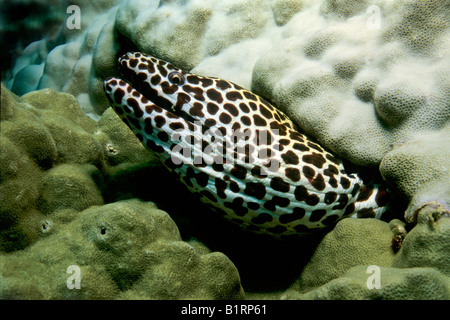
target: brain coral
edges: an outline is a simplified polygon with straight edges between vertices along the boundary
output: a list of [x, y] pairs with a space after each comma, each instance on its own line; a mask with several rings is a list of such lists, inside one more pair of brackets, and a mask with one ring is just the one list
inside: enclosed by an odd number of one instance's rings
[[[177, 227], [171, 218], [152, 203], [133, 200], [116, 201], [118, 197], [128, 197], [121, 192], [124, 176], [127, 184], [148, 192], [149, 188], [143, 188], [149, 177], [141, 172], [134, 178], [127, 173], [143, 166], [152, 167], [155, 159], [139, 142], [112, 110], [107, 111], [97, 123], [83, 113], [77, 101], [72, 95], [47, 89], [31, 92], [19, 98], [3, 86], [1, 92], [1, 115], [0, 219], [0, 299], [242, 299], [244, 295], [237, 269], [224, 254], [210, 251], [197, 243], [189, 244], [182, 241]], [[80, 268], [82, 290], [69, 290], [66, 284], [68, 267], [74, 265]], [[104, 205], [105, 199], [116, 202]]]
[[[210, 0], [115, 0], [93, 1], [78, 0], [70, 2], [79, 6], [82, 12], [81, 29], [68, 29], [63, 25], [57, 43], [46, 37], [29, 45], [10, 71], [6, 84], [18, 97], [2, 87], [1, 165], [0, 196], [0, 245], [2, 251], [16, 250], [50, 235], [55, 228], [52, 216], [76, 217], [78, 210], [116, 200], [117, 187], [127, 178], [130, 196], [143, 189], [141, 184], [134, 184], [146, 163], [154, 160], [108, 108], [102, 85], [106, 77], [117, 75], [117, 57], [127, 51], [140, 50], [195, 72], [228, 79], [252, 90], [270, 100], [289, 115], [299, 128], [342, 157], [360, 165], [380, 168], [383, 177], [410, 202], [406, 215], [408, 221], [414, 220], [423, 204], [434, 200], [449, 207], [448, 125], [450, 113], [450, 8], [447, 1], [415, 0], [396, 1], [384, 0], [286, 0], [228, 1]], [[404, 279], [415, 278], [412, 266], [417, 267], [431, 278], [440, 279], [427, 265], [400, 262], [401, 250], [395, 257], [396, 264], [409, 266], [399, 272]], [[379, 224], [380, 245], [386, 244], [390, 235], [385, 225]], [[75, 210], [65, 205], [73, 200], [76, 192], [86, 195]], [[331, 279], [353, 266], [350, 258], [337, 275], [323, 274], [317, 279]], [[381, 256], [390, 261], [392, 252], [379, 250]], [[105, 282], [116, 290], [118, 283]], [[87, 118], [84, 113], [95, 119], [97, 123]], [[70, 172], [77, 172], [75, 180]]]
[[[448, 52], [450, 26], [448, 5], [443, 2], [429, 1], [407, 1], [400, 3], [376, 1], [382, 19], [379, 25], [372, 25], [373, 14], [366, 5], [351, 6], [354, 1], [328, 1], [320, 17], [307, 15], [310, 11], [300, 12], [286, 26], [284, 38], [260, 57], [253, 71], [253, 88], [269, 98], [289, 115], [303, 129], [317, 138], [331, 149], [356, 163], [363, 165], [377, 165], [385, 154], [395, 145], [404, 142], [418, 134], [440, 130], [449, 119], [450, 58]], [[338, 3], [349, 4], [350, 11]], [[305, 27], [309, 22], [314, 28]], [[343, 15], [347, 20], [339, 20]], [[420, 37], [423, 41], [418, 40], [413, 37]]]
[[390, 184], [400, 190], [403, 195], [411, 202], [406, 213], [406, 219], [411, 222], [415, 217], [414, 212], [424, 203], [429, 201], [436, 200], [450, 208], [450, 126], [449, 125], [437, 131], [419, 136], [409, 141], [387, 153], [383, 159], [380, 166], [380, 170], [383, 176]]
[[108, 113], [97, 123], [83, 113], [77, 101], [71, 94], [59, 93], [49, 89], [31, 92], [19, 98], [2, 85], [1, 95], [0, 168], [0, 251], [10, 251], [22, 248], [35, 241], [46, 234], [49, 216], [60, 210], [69, 209], [80, 211], [94, 205], [100, 205], [104, 203], [103, 195], [107, 194], [109, 180], [113, 179], [116, 173], [138, 164], [151, 162], [153, 158], [142, 146], [117, 117], [108, 117]]
[[[306, 289], [320, 286], [340, 276], [352, 267], [363, 264], [375, 264], [381, 266], [388, 266], [392, 265], [395, 255], [392, 246], [392, 242], [393, 234], [388, 223], [379, 220], [371, 219], [344, 219], [336, 225], [334, 229], [324, 237], [312, 256], [310, 261], [303, 270], [301, 276], [293, 288], [305, 290]], [[371, 241], [364, 241], [367, 234], [370, 234]]]
[[[244, 296], [237, 270], [224, 254], [199, 251], [189, 244], [181, 240], [178, 229], [166, 212], [156, 209], [152, 203], [146, 203], [136, 200], [129, 200], [101, 206], [95, 206], [77, 214], [76, 218], [70, 223], [60, 224], [52, 234], [23, 251], [13, 255], [0, 256], [0, 298], [5, 299], [202, 299], [242, 299]], [[68, 269], [71, 265], [79, 268], [80, 280], [79, 287], [70, 289], [72, 269]]]
[[[416, 135], [441, 129], [449, 119], [448, 106], [450, 102], [449, 9], [445, 2], [408, 0], [400, 3], [385, 0], [369, 1], [278, 1], [260, 0], [251, 2], [240, 0], [226, 1], [149, 1], [143, 6], [141, 1], [130, 0], [118, 2], [110, 1], [92, 10], [80, 0], [80, 8], [99, 13], [90, 25], [71, 33], [66, 30], [68, 42], [52, 49], [43, 63], [18, 63], [13, 72], [15, 76], [8, 82], [15, 92], [22, 93], [46, 87], [71, 93], [79, 100], [86, 113], [97, 118], [108, 106], [102, 90], [103, 79], [116, 73], [116, 57], [125, 51], [137, 49], [170, 61], [179, 67], [226, 78], [253, 89], [272, 101], [283, 110], [305, 131], [318, 139], [328, 148], [360, 165], [376, 166], [388, 151]], [[36, 46], [28, 50], [29, 55], [39, 51]], [[35, 73], [38, 66], [44, 73]]]
[[[300, 278], [288, 291], [282, 295], [282, 299], [394, 299], [398, 300], [409, 299], [450, 299], [449, 261], [450, 253], [449, 239], [450, 233], [450, 212], [437, 203], [426, 203], [416, 212], [418, 223], [404, 238], [401, 248], [398, 252], [394, 252], [392, 245], [393, 231], [402, 229], [402, 225], [392, 221], [390, 225], [384, 222], [371, 219], [363, 219], [359, 220], [345, 219], [339, 222], [334, 230], [327, 234], [319, 245], [310, 262], [304, 269]], [[369, 277], [373, 274], [373, 267], [379, 268], [379, 287], [368, 286]], [[366, 235], [371, 231], [371, 241], [367, 241]], [[350, 239], [359, 237], [359, 242], [355, 240]]]

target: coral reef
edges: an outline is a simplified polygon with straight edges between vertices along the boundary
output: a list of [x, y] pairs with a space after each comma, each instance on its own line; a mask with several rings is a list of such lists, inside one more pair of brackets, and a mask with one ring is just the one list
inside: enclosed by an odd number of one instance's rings
[[[69, 2], [79, 6], [82, 12], [80, 29], [53, 29], [27, 47], [6, 75], [1, 89], [0, 172], [0, 298], [171, 299], [183, 298], [216, 299], [241, 299], [245, 288], [247, 298], [328, 299], [449, 299], [448, 208], [450, 204], [449, 164], [450, 46], [450, 8], [447, 1], [264, 0], [251, 1], [183, 0], [156, 1], [122, 0], [85, 1], [78, 0]], [[409, 204], [405, 214], [407, 225], [372, 220], [343, 220], [318, 243], [308, 242], [279, 244], [240, 234], [224, 223], [202, 215], [202, 209], [161, 170], [157, 161], [139, 142], [109, 107], [102, 86], [104, 78], [118, 75], [117, 58], [126, 51], [142, 51], [194, 72], [227, 79], [253, 90], [282, 110], [307, 134], [338, 155], [362, 166], [380, 169], [382, 176]], [[81, 290], [69, 290], [66, 285], [68, 264], [81, 266]], [[380, 266], [381, 289], [368, 289], [368, 265]], [[148, 203], [129, 198], [153, 201], [173, 218]], [[223, 253], [212, 253], [202, 243]], [[188, 240], [196, 236], [202, 238], [201, 243]], [[50, 15], [45, 21], [56, 21]]]
[[[300, 278], [294, 287], [306, 290], [320, 286], [340, 276], [352, 267], [363, 264], [369, 265], [388, 266], [392, 265], [395, 255], [392, 246], [392, 241], [393, 235], [390, 227], [388, 223], [379, 220], [371, 219], [344, 219], [336, 225], [332, 231], [326, 235], [317, 247], [310, 261], [303, 270]], [[367, 241], [367, 234], [370, 234], [370, 241]]]
[[[70, 5], [76, 5], [80, 10], [80, 28], [66, 28], [70, 14], [63, 17], [63, 23], [57, 35], [49, 36], [31, 43], [17, 59], [15, 64], [11, 71], [14, 78], [8, 81], [8, 86], [14, 93], [21, 95], [37, 89], [50, 88], [57, 91], [62, 91], [74, 95], [81, 104], [85, 113], [92, 114], [92, 103], [89, 94], [92, 87], [90, 74], [93, 65], [101, 69], [103, 55], [113, 42], [109, 41], [109, 46], [101, 45], [104, 40], [111, 40], [98, 36], [105, 33], [114, 17], [118, 0], [105, 0], [94, 2], [83, 0], [70, 1]], [[96, 50], [104, 50], [96, 53], [101, 57], [93, 62], [93, 55]], [[69, 5], [66, 0], [59, 5], [66, 11]], [[109, 55], [109, 61], [112, 66], [114, 63]], [[94, 115], [98, 118], [98, 112]]]
[[63, 1], [57, 0], [44, 1], [40, 0], [25, 0], [21, 1], [5, 1], [1, 3], [0, 18], [0, 43], [2, 50], [0, 53], [0, 59], [2, 78], [4, 80], [4, 73], [11, 68], [16, 58], [22, 54], [23, 50], [30, 42], [40, 40], [43, 36], [48, 39], [48, 43], [57, 43], [64, 40], [57, 37], [61, 32], [61, 26], [65, 16], [65, 10], [66, 6]]
[[406, 221], [413, 222], [415, 218], [414, 212], [424, 203], [431, 201], [437, 201], [450, 207], [450, 126], [448, 123], [445, 127], [435, 132], [418, 136], [408, 141], [394, 149], [385, 155], [380, 165], [380, 171], [384, 178], [389, 184], [397, 189], [407, 199], [410, 204], [405, 215]]
[[[244, 295], [237, 270], [229, 259], [221, 253], [205, 253], [182, 241], [177, 227], [167, 213], [158, 209], [151, 203], [145, 203], [138, 200], [128, 200], [102, 206], [93, 206], [81, 212], [77, 212], [72, 222], [61, 224], [56, 216], [48, 236], [31, 247], [14, 255], [0, 257], [1, 278], [0, 283], [0, 299], [207, 299], [242, 299]], [[75, 281], [71, 265], [79, 268], [79, 282], [76, 287]]]
[[[189, 230], [189, 225], [198, 224], [194, 216], [177, 219], [177, 211], [183, 215], [186, 206], [200, 206], [191, 199], [189, 194], [177, 191], [175, 181], [158, 175], [159, 166], [112, 110], [107, 110], [97, 123], [84, 114], [73, 96], [45, 89], [17, 97], [2, 86], [1, 131], [1, 211], [0, 298], [8, 299], [243, 299], [246, 286], [246, 298], [262, 299], [449, 299], [449, 212], [441, 203], [426, 202], [413, 213], [417, 224], [406, 236], [405, 223], [395, 219], [389, 223], [373, 219], [344, 219], [319, 241], [280, 242], [237, 233], [222, 221], [216, 222], [201, 216], [198, 229]], [[178, 208], [169, 210], [173, 218], [153, 203], [131, 198], [144, 197], [146, 193], [153, 194], [156, 202], [163, 205], [165, 200], [156, 193], [161, 187], [171, 203], [175, 193], [182, 201]], [[381, 289], [367, 288], [367, 269], [371, 264], [380, 267]], [[66, 283], [73, 271], [69, 266], [77, 266], [81, 275], [80, 289], [69, 289]], [[202, 242], [192, 241], [193, 234], [202, 238]], [[281, 288], [290, 284], [290, 289], [280, 294]], [[151, 188], [147, 182], [160, 181]], [[177, 224], [186, 235], [182, 239]], [[227, 242], [220, 240], [231, 235]], [[283, 270], [282, 275], [272, 270]], [[166, 178], [169, 187], [163, 186]], [[294, 275], [300, 273], [296, 281]]]
[[[224, 1], [149, 1], [143, 6], [141, 0], [105, 1], [95, 6], [80, 0], [74, 2], [84, 12], [81, 29], [65, 30], [66, 43], [53, 47], [45, 56], [44, 43], [35, 42], [18, 60], [7, 83], [14, 93], [21, 94], [37, 89], [49, 88], [70, 93], [76, 97], [86, 114], [97, 120], [109, 105], [101, 87], [103, 80], [118, 73], [116, 65], [117, 57], [127, 51], [139, 50], [169, 61], [182, 68], [191, 69], [196, 73], [228, 79], [252, 90], [270, 100], [287, 114], [306, 133], [336, 154], [362, 166], [377, 167], [385, 155], [392, 152], [383, 162], [383, 175], [395, 184], [399, 181], [397, 165], [404, 144], [423, 139], [422, 135], [432, 136], [446, 135], [449, 116], [450, 93], [449, 36], [450, 29], [449, 8], [444, 2], [410, 0], [399, 3], [385, 0], [369, 1], [295, 1], [278, 1], [260, 0], [250, 3], [242, 0]], [[411, 195], [404, 185], [409, 183], [407, 179], [396, 187], [411, 201], [409, 213], [424, 201], [434, 200], [433, 184], [448, 184], [437, 164], [428, 167], [428, 176], [443, 177], [441, 181], [428, 181], [429, 187], [420, 187], [420, 195]], [[432, 163], [442, 163], [439, 153], [422, 151]], [[436, 148], [448, 149], [449, 141], [435, 138]], [[424, 166], [416, 162], [421, 157], [415, 157], [410, 166]], [[448, 192], [441, 194], [442, 201], [447, 202]]]
[[434, 269], [430, 268], [414, 268], [402, 269], [390, 267], [380, 267], [380, 277], [382, 280], [380, 289], [368, 289], [367, 282], [369, 275], [367, 271], [369, 266], [357, 266], [348, 270], [348, 272], [341, 277], [330, 282], [312, 291], [302, 294], [295, 294], [289, 297], [290, 299], [313, 300], [421, 300], [448, 300], [450, 297], [450, 284], [449, 279]]
[[[244, 295], [238, 272], [232, 262], [222, 253], [212, 252], [200, 244], [183, 242], [176, 225], [166, 212], [157, 209], [153, 202], [143, 202], [137, 199], [116, 201], [128, 197], [128, 193], [122, 193], [120, 185], [126, 182], [134, 186], [133, 174], [126, 174], [143, 166], [154, 166], [155, 160], [115, 114], [111, 109], [97, 123], [83, 113], [78, 103], [72, 95], [47, 89], [31, 92], [19, 98], [2, 86], [1, 98], [1, 114], [0, 221], [0, 299], [242, 299]], [[70, 290], [67, 286], [67, 268], [72, 265], [80, 268], [81, 290]], [[136, 184], [136, 188], [144, 189], [146, 174], [134, 177], [145, 181]], [[105, 205], [105, 198], [116, 202]], [[115, 185], [115, 192], [108, 190]]]
[[[254, 90], [272, 101], [283, 110], [305, 131], [318, 139], [328, 148], [358, 164], [373, 166], [378, 165], [384, 155], [395, 145], [403, 143], [421, 133], [431, 133], [442, 128], [448, 119], [449, 89], [449, 9], [444, 2], [408, 0], [399, 4], [384, 0], [372, 1], [276, 1], [260, 0], [251, 3], [240, 0], [223, 2], [213, 1], [149, 1], [144, 7], [140, 1], [106, 1], [95, 8], [81, 0], [76, 3], [85, 12], [98, 13], [94, 21], [91, 15], [83, 16], [83, 29], [66, 31], [67, 42], [56, 47], [38, 64], [32, 58], [16, 64], [9, 86], [17, 93], [22, 94], [35, 89], [50, 88], [71, 93], [78, 99], [87, 114], [97, 118], [108, 106], [101, 84], [104, 78], [118, 73], [115, 66], [117, 57], [125, 51], [138, 50], [171, 62], [182, 68], [231, 80]], [[27, 50], [28, 57], [39, 51], [39, 44]]]
[[[350, 219], [345, 219], [339, 222], [334, 230], [327, 234], [318, 246], [309, 264], [304, 268], [300, 277], [290, 289], [282, 295], [282, 299], [393, 299], [397, 300], [408, 299], [450, 299], [449, 259], [450, 255], [450, 211], [435, 203], [426, 203], [417, 212], [417, 225], [405, 236], [400, 250], [396, 253], [392, 245], [392, 231], [403, 228], [403, 224], [393, 221], [390, 225], [384, 222], [367, 219], [358, 220]], [[379, 270], [379, 287], [372, 287], [371, 275], [374, 267]], [[369, 242], [366, 236], [369, 232], [373, 236]]]
[[[433, 133], [439, 130], [447, 123], [450, 116], [449, 109], [450, 59], [447, 51], [450, 27], [448, 5], [432, 1], [404, 1], [401, 5], [386, 1], [370, 2], [376, 5], [383, 20], [378, 25], [370, 21], [376, 13], [371, 13], [368, 2], [344, 1], [323, 1], [321, 17], [310, 16], [311, 10], [299, 12], [286, 26], [286, 35], [278, 44], [264, 53], [258, 60], [253, 70], [252, 84], [255, 90], [271, 100], [284, 111], [306, 132], [316, 137], [323, 144], [335, 152], [357, 164], [367, 166], [377, 166], [385, 154], [395, 146], [424, 133]], [[304, 26], [308, 24], [315, 25], [313, 29]]]
[[1, 146], [0, 187], [0, 251], [10, 251], [20, 249], [37, 240], [44, 231], [42, 227], [45, 217], [59, 210], [68, 209], [81, 211], [91, 206], [104, 204], [105, 177], [112, 179], [117, 165], [123, 170], [127, 167], [152, 161], [153, 157], [148, 153], [117, 117], [112, 121], [107, 121], [108, 114], [97, 123], [83, 113], [77, 101], [72, 95], [65, 93], [58, 93], [50, 89], [31, 92], [19, 98], [2, 85], [1, 96], [1, 121], [0, 142]]

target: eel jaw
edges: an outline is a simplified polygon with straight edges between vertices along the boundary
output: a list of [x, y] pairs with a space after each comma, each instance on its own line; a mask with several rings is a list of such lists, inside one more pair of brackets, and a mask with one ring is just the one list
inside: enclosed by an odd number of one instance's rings
[[[172, 101], [167, 98], [163, 97], [160, 87], [161, 83], [155, 84], [150, 83], [150, 76], [145, 69], [141, 72], [138, 73], [130, 67], [130, 60], [133, 53], [125, 53], [119, 60], [119, 69], [124, 80], [116, 78], [117, 82], [121, 80], [138, 92], [148, 100], [157, 106], [192, 123], [199, 121], [180, 108], [176, 106], [175, 101]], [[106, 89], [107, 82], [110, 78], [105, 80], [105, 87]], [[181, 73], [184, 72], [178, 69], [176, 69]]]

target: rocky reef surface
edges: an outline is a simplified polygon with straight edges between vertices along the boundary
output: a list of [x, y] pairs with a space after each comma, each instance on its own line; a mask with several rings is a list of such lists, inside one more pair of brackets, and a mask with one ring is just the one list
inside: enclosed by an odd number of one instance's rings
[[[39, 299], [241, 299], [245, 298], [320, 299], [450, 299], [449, 281], [450, 131], [450, 7], [448, 1], [328, 0], [246, 1], [242, 0], [92, 1], [70, 1], [81, 9], [81, 28], [62, 28], [29, 45], [16, 60], [1, 88], [0, 165], [0, 298]], [[281, 242], [246, 234], [208, 212], [179, 185], [140, 143], [109, 107], [101, 86], [106, 77], [117, 75], [116, 57], [133, 50], [142, 51], [197, 73], [220, 77], [236, 82], [273, 102], [305, 132], [330, 150], [356, 164], [378, 171], [407, 206], [395, 215], [405, 221], [343, 220], [328, 234], [291, 242]], [[71, 290], [67, 288], [68, 266], [80, 267], [82, 290]], [[380, 275], [381, 288], [369, 288], [370, 270]]]
[[[73, 95], [45, 89], [18, 97], [2, 86], [1, 112], [0, 223], [0, 297], [4, 299], [242, 299], [246, 297], [256, 299], [393, 299], [450, 298], [449, 284], [450, 228], [447, 210], [439, 203], [426, 203], [414, 213], [417, 224], [407, 235], [404, 222], [395, 219], [389, 223], [374, 219], [344, 219], [328, 234], [296, 241], [279, 241], [245, 233], [203, 208], [175, 179], [166, 173], [150, 152], [146, 150], [110, 108], [97, 123], [85, 115]], [[381, 289], [367, 289], [367, 268], [374, 265], [380, 268]], [[67, 269], [72, 266], [78, 267], [81, 277], [78, 291], [69, 289], [67, 282], [70, 277]]]

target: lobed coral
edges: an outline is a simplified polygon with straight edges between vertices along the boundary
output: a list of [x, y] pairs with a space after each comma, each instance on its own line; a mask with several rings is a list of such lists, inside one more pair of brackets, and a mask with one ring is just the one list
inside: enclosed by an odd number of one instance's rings
[[[237, 270], [228, 258], [220, 253], [203, 253], [187, 243], [182, 241], [177, 227], [167, 213], [158, 209], [151, 203], [145, 203], [138, 200], [128, 200], [102, 206], [95, 206], [78, 213], [71, 223], [60, 223], [56, 216], [53, 229], [50, 235], [27, 249], [14, 255], [0, 256], [1, 281], [0, 286], [0, 298], [5, 299], [242, 299], [244, 295]], [[79, 283], [75, 285], [74, 270], [78, 270]]]
[[[46, 216], [63, 209], [85, 210], [92, 205], [103, 205], [107, 179], [114, 177], [115, 167], [125, 162], [120, 168], [124, 170], [129, 166], [152, 161], [153, 157], [144, 149], [118, 118], [105, 124], [104, 121], [96, 122], [84, 114], [75, 98], [67, 93], [58, 93], [49, 89], [32, 92], [19, 98], [2, 85], [1, 96], [1, 121], [0, 142], [2, 151], [0, 155], [0, 213], [0, 251], [10, 251], [20, 249], [37, 240], [46, 230], [44, 229]], [[112, 128], [122, 137], [119, 142], [114, 134]], [[122, 156], [127, 153], [133, 156]]]
[[292, 299], [309, 300], [448, 300], [450, 297], [450, 286], [449, 279], [434, 269], [430, 268], [414, 268], [402, 269], [390, 267], [380, 267], [381, 288], [368, 288], [367, 283], [370, 273], [367, 272], [369, 266], [357, 266], [348, 270], [343, 276], [328, 283], [318, 288], [303, 294], [294, 294], [288, 297]]
[[[252, 84], [255, 90], [270, 99], [281, 108], [304, 130], [317, 138], [330, 149], [355, 163], [366, 166], [377, 166], [384, 155], [398, 145], [420, 134], [436, 132], [445, 126], [450, 116], [448, 112], [449, 99], [450, 67], [448, 53], [448, 38], [449, 33], [448, 6], [434, 1], [407, 1], [400, 4], [381, 1], [372, 4], [378, 5], [369, 9], [368, 2], [340, 1], [324, 1], [320, 18], [306, 11], [296, 15], [289, 23], [284, 38], [260, 57], [253, 70]], [[370, 19], [378, 14], [381, 20], [378, 25]], [[415, 41], [413, 36], [418, 34], [427, 41]], [[314, 28], [305, 27], [309, 22]]]
[[387, 153], [380, 163], [380, 171], [384, 178], [392, 186], [401, 191], [401, 193], [410, 203], [405, 215], [406, 220], [414, 223], [416, 210], [425, 203], [431, 201], [436, 201], [448, 207], [450, 206], [450, 126], [447, 124], [443, 129], [430, 133], [421, 135], [407, 142]]
[[[344, 219], [336, 225], [336, 226], [331, 232], [327, 234], [319, 244], [310, 260], [303, 270], [301, 276], [292, 288], [303, 291], [323, 285], [332, 280], [342, 275], [351, 268], [358, 265], [369, 265], [388, 266], [392, 265], [395, 255], [392, 245], [393, 234], [388, 223], [379, 220], [371, 219]], [[367, 234], [370, 234], [370, 241], [367, 240]]]
[[[419, 223], [406, 237], [399, 252], [392, 251], [392, 226], [376, 220], [343, 220], [319, 245], [305, 269], [279, 258], [280, 251], [291, 256], [295, 246], [280, 246], [249, 257], [241, 243], [220, 246], [234, 261], [244, 276], [277, 275], [272, 271], [281, 267], [289, 276], [303, 270], [284, 298], [361, 298], [374, 299], [435, 298], [448, 299], [448, 218], [434, 219], [447, 211], [449, 204], [449, 156], [448, 124], [450, 108], [449, 7], [446, 1], [355, 1], [351, 0], [225, 1], [190, 0], [147, 1], [144, 7], [139, 0], [89, 2], [80, 0], [70, 2], [79, 6], [82, 13], [82, 29], [62, 28], [58, 43], [48, 37], [32, 43], [16, 61], [7, 84], [17, 96], [1, 86], [0, 249], [9, 253], [0, 255], [1, 270], [11, 272], [0, 276], [1, 297], [65, 298], [242, 298], [242, 290], [232, 264], [220, 254], [198, 253], [174, 234], [151, 242], [138, 222], [163, 213], [137, 202], [106, 203], [150, 194], [161, 205], [165, 200], [157, 195], [158, 187], [171, 181], [158, 175], [158, 165], [109, 107], [102, 88], [104, 78], [117, 75], [116, 58], [126, 51], [140, 50], [196, 72], [231, 80], [262, 95], [288, 114], [299, 127], [335, 153], [359, 165], [380, 168], [381, 174], [409, 203], [405, 219]], [[129, 262], [114, 254], [114, 244], [105, 244], [112, 252], [100, 249], [92, 238], [98, 221], [110, 221], [116, 230], [122, 230], [104, 215], [105, 210], [126, 210], [123, 216], [115, 211], [118, 221], [130, 220], [122, 226], [139, 231], [145, 240], [141, 243], [126, 230], [122, 233], [138, 244]], [[68, 291], [63, 281], [49, 281], [47, 287], [19, 279], [28, 277], [30, 269], [22, 267], [29, 261], [34, 270], [44, 270], [46, 258], [57, 279], [67, 278], [64, 270], [69, 259], [81, 264], [85, 291]], [[377, 291], [366, 289], [368, 264], [379, 264], [386, 285]], [[79, 240], [116, 267], [107, 270], [103, 261], [81, 254], [73, 239]], [[154, 248], [154, 259], [175, 255], [183, 258], [143, 268], [140, 264]], [[186, 279], [176, 272], [190, 258], [195, 267], [194, 276]], [[211, 266], [219, 266], [213, 281], [201, 286], [196, 277], [216, 272]], [[60, 253], [54, 258], [48, 252], [55, 244]], [[181, 192], [175, 192], [183, 205], [189, 201]], [[191, 295], [186, 292], [187, 285], [196, 288]], [[126, 245], [118, 235], [116, 246]], [[60, 245], [55, 239], [64, 234]], [[369, 233], [375, 242], [366, 241]], [[164, 286], [171, 289], [157, 291]]]
[[[356, 220], [352, 219], [344, 219], [337, 224], [336, 228], [326, 235], [317, 248], [311, 260], [303, 270], [299, 279], [281, 297], [285, 299], [389, 299], [393, 300], [414, 299], [450, 299], [449, 257], [450, 253], [449, 239], [450, 233], [450, 212], [435, 203], [426, 203], [417, 213], [418, 224], [405, 236], [400, 250], [396, 253], [392, 245], [393, 235], [392, 231], [403, 229], [403, 224], [393, 221], [390, 225], [384, 222], [371, 219]], [[373, 282], [370, 278], [376, 267], [380, 281], [377, 286], [372, 286]], [[366, 239], [369, 232], [371, 233], [370, 239]]]
[[[2, 225], [2, 252], [0, 256], [0, 296], [4, 299], [238, 299], [245, 297], [239, 274], [245, 275], [247, 287], [252, 276], [265, 291], [287, 274], [287, 279], [301, 270], [301, 275], [284, 294], [265, 292], [260, 294], [249, 291], [246, 296], [257, 298], [309, 299], [314, 298], [340, 299], [363, 298], [407, 299], [428, 298], [448, 299], [449, 212], [439, 203], [427, 203], [414, 213], [418, 223], [406, 236], [402, 244], [404, 224], [393, 220], [391, 224], [373, 219], [344, 219], [315, 246], [310, 242], [275, 244], [263, 239], [242, 238], [236, 233], [225, 244], [220, 239], [230, 235], [229, 230], [214, 229], [219, 240], [213, 246], [223, 248], [237, 263], [238, 268], [222, 253], [212, 253], [200, 242], [183, 242], [173, 220], [152, 203], [138, 200], [121, 200], [121, 197], [139, 197], [139, 191], [154, 192], [161, 183], [150, 189], [147, 182], [158, 179], [154, 171], [147, 175], [140, 174], [142, 168], [154, 166], [153, 158], [111, 110], [107, 111], [97, 123], [82, 113], [74, 97], [47, 89], [27, 94], [19, 98], [3, 87], [2, 93], [1, 124], [2, 163], [0, 187], [3, 195], [1, 211]], [[378, 291], [367, 289], [367, 265], [377, 265], [381, 268], [382, 286]], [[68, 266], [78, 266], [82, 276], [79, 290], [67, 288]], [[315, 250], [311, 258], [303, 268], [292, 253], [298, 251], [301, 257], [307, 250]], [[207, 219], [200, 228], [211, 230], [214, 226]], [[185, 206], [189, 196], [176, 193]], [[123, 181], [132, 186], [123, 195]], [[79, 145], [68, 137], [86, 142]], [[270, 271], [284, 269], [283, 275]], [[261, 275], [269, 282], [261, 284]], [[29, 130], [14, 131], [18, 126]], [[106, 198], [115, 203], [104, 204]]]
[[[67, 42], [56, 47], [39, 63], [27, 58], [37, 54], [41, 46], [35, 43], [13, 70], [14, 77], [8, 82], [13, 91], [20, 94], [46, 87], [73, 94], [81, 104], [85, 113], [96, 119], [107, 109], [108, 103], [103, 92], [102, 83], [106, 77], [117, 75], [116, 60], [125, 51], [139, 50], [169, 61], [182, 68], [231, 80], [262, 95], [288, 114], [299, 127], [338, 155], [362, 166], [377, 167], [388, 152], [423, 135], [433, 135], [445, 128], [449, 118], [450, 91], [449, 36], [450, 29], [449, 8], [445, 2], [410, 0], [399, 3], [385, 0], [369, 1], [302, 1], [298, 0], [280, 1], [259, 0], [251, 2], [240, 0], [226, 1], [148, 1], [144, 7], [139, 0], [105, 1], [95, 8], [81, 0], [76, 3], [83, 12], [89, 12], [80, 30], [65, 30]], [[388, 156], [384, 162], [384, 170], [396, 167], [394, 158]], [[439, 148], [448, 149], [448, 139], [437, 142]], [[429, 158], [434, 164], [440, 161], [437, 154]], [[397, 173], [384, 172], [386, 178]], [[416, 200], [409, 210], [418, 205]], [[400, 187], [400, 193], [409, 192]], [[94, 20], [92, 12], [98, 14]]]
[[[209, 251], [206, 247], [182, 241], [177, 227], [167, 213], [159, 209], [151, 202], [143, 202], [136, 199], [118, 201], [128, 195], [121, 192], [124, 181], [145, 191], [146, 174], [133, 178], [141, 181], [135, 184], [128, 172], [144, 165], [152, 167], [154, 160], [111, 109], [97, 123], [83, 113], [77, 101], [72, 95], [47, 89], [31, 92], [19, 98], [2, 86], [1, 97], [1, 121], [0, 144], [2, 148], [0, 174], [0, 299], [240, 299], [244, 297], [238, 272], [232, 262], [222, 253]], [[66, 282], [69, 276], [66, 271], [70, 265], [80, 267], [81, 289], [70, 289]], [[106, 205], [107, 200], [115, 202]]]

